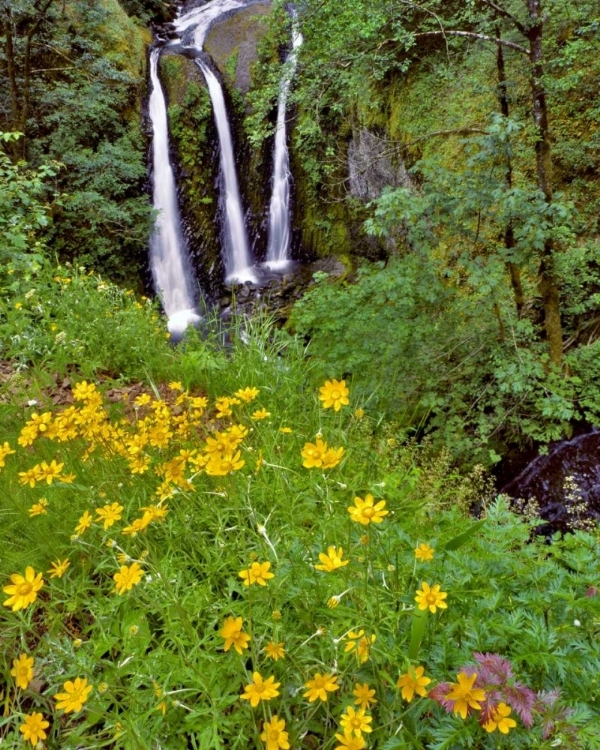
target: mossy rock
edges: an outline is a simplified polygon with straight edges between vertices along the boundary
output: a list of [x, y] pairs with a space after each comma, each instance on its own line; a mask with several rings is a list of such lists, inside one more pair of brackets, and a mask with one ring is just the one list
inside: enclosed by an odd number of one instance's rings
[[268, 24], [267, 19], [271, 11], [271, 2], [266, 0], [254, 4], [239, 11], [214, 25], [209, 34], [205, 43], [204, 48], [220, 71], [227, 79], [228, 84], [243, 93], [247, 93], [251, 85], [251, 66], [258, 58], [258, 47], [261, 40], [268, 31]]

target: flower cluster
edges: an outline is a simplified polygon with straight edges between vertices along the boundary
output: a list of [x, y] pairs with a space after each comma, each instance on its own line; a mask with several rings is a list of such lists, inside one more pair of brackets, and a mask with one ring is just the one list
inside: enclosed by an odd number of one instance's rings
[[[175, 622], [198, 638], [189, 659], [206, 654], [217, 672], [215, 703], [221, 700], [229, 715], [243, 716], [267, 750], [285, 750], [300, 745], [309, 732], [311, 745], [319, 742], [319, 717], [327, 715], [326, 745], [333, 750], [359, 750], [385, 742], [383, 733], [395, 712], [450, 722], [469, 721], [481, 738], [530, 726], [543, 700], [515, 678], [509, 661], [496, 654], [474, 654], [475, 663], [458, 668], [454, 682], [436, 675], [435, 658], [419, 664], [413, 652], [405, 662], [401, 638], [415, 642], [409, 628], [427, 624], [442, 627], [460, 597], [459, 586], [450, 583], [435, 548], [401, 528], [402, 496], [393, 482], [374, 481], [374, 471], [352, 479], [344, 447], [330, 447], [320, 432], [308, 443], [300, 425], [280, 426], [275, 408], [255, 404], [260, 389], [248, 386], [213, 400], [174, 380], [153, 393], [141, 392], [113, 409], [94, 383], [83, 381], [72, 388], [74, 404], [53, 412], [31, 413], [17, 440], [22, 451], [0, 444], [0, 468], [34, 452], [58, 449], [56, 454], [17, 474], [19, 491], [29, 496], [44, 491], [49, 497], [28, 498], [30, 523], [38, 528], [57, 519], [57, 492], [71, 491], [70, 456], [82, 483], [87, 469], [108, 465], [136, 490], [130, 496], [99, 482], [69, 523], [72, 545], [66, 555], [56, 549], [44, 564], [47, 580], [31, 566], [11, 576], [4, 605], [16, 613], [44, 600], [25, 615], [42, 616], [47, 603], [86, 569], [93, 554], [102, 553], [93, 580], [108, 603], [107, 611], [128, 613], [117, 631], [118, 645], [93, 644], [104, 660], [96, 689], [98, 713], [121, 699], [110, 683], [115, 667], [103, 669], [115, 652], [120, 670], [136, 650], [121, 659], [122, 644], [138, 642], [147, 661], [134, 690], [151, 695], [149, 714], [159, 723], [173, 706], [192, 715], [200, 703], [169, 650], [180, 634], [168, 634], [165, 623]], [[223, 593], [221, 600], [204, 590], [204, 549], [190, 549], [192, 578], [184, 585], [167, 560], [154, 555], [162, 539], [175, 543], [177, 523], [192, 527], [199, 545], [217, 549], [219, 561], [208, 584]], [[256, 487], [269, 487], [272, 477], [286, 487], [301, 486], [297, 496], [308, 498], [297, 537], [286, 550], [276, 523], [280, 507], [257, 499]], [[11, 691], [38, 692], [45, 662], [23, 645], [11, 653]], [[321, 387], [318, 399], [329, 414], [319, 413], [335, 443], [342, 443], [339, 427], [351, 395], [344, 381], [330, 380]], [[44, 697], [43, 710], [54, 701], [56, 710], [73, 715], [83, 710], [94, 690], [87, 677], [75, 676]], [[60, 730], [41, 713], [31, 710], [18, 726], [24, 740], [34, 746]], [[160, 600], [155, 653], [147, 644], [141, 615], [154, 595]], [[161, 650], [169, 651], [168, 674], [153, 671]], [[127, 732], [120, 720], [111, 723], [109, 744]], [[353, 429], [362, 430], [363, 409], [347, 416]], [[86, 659], [83, 627], [71, 643]], [[190, 509], [206, 508], [206, 517], [194, 516]], [[395, 534], [399, 540], [391, 554], [388, 540]], [[283, 465], [286, 450], [292, 467]], [[393, 609], [393, 631], [387, 626]], [[230, 543], [238, 533], [238, 548]]]

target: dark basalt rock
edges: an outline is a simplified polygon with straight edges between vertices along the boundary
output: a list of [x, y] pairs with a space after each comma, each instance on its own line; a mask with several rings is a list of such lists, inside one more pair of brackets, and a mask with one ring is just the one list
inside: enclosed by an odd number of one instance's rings
[[540, 530], [545, 534], [559, 529], [563, 531], [593, 527], [600, 519], [600, 429], [594, 429], [571, 439], [557, 442], [550, 446], [546, 455], [538, 455], [513, 479], [502, 488], [501, 492], [514, 500], [519, 510], [533, 501], [539, 508], [540, 516], [548, 523]]

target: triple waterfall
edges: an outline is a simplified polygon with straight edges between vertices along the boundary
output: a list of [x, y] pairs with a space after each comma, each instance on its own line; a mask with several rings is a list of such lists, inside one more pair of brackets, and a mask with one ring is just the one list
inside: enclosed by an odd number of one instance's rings
[[[150, 240], [150, 263], [155, 287], [169, 321], [169, 330], [174, 337], [181, 337], [188, 325], [196, 325], [200, 320], [197, 304], [197, 284], [182, 228], [174, 172], [171, 162], [166, 102], [158, 72], [158, 64], [163, 47], [154, 47], [150, 56], [151, 91], [149, 113], [152, 125], [153, 205], [158, 214], [155, 230]], [[201, 7], [181, 12], [173, 24], [179, 38], [169, 42], [168, 46], [183, 47], [187, 55], [193, 57], [206, 82], [212, 104], [219, 145], [220, 163], [219, 198], [222, 218], [221, 247], [226, 283], [259, 283], [260, 272], [251, 253], [240, 193], [231, 130], [221, 83], [203, 49], [206, 37], [213, 23], [225, 15], [248, 6], [253, 0], [211, 0]], [[286, 115], [288, 95], [295, 69], [298, 49], [302, 43], [294, 13], [292, 48], [284, 67], [280, 83], [268, 223], [269, 230], [266, 266], [271, 271], [284, 270], [290, 264], [291, 238], [291, 217], [290, 198], [291, 178], [287, 140]]]

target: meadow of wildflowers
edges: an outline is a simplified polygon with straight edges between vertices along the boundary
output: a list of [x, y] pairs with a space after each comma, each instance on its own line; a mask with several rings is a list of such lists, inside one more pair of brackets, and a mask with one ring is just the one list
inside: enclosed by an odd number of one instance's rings
[[[596, 530], [548, 540], [534, 536], [535, 522], [513, 515], [504, 500], [482, 492], [480, 483], [459, 476], [423, 446], [398, 443], [393, 429], [353, 398], [351, 385], [335, 373], [325, 383], [313, 383], [301, 345], [268, 325], [249, 322], [245, 344], [234, 334], [225, 359], [200, 340], [169, 354], [168, 379], [139, 375], [140, 385], [129, 391], [121, 377], [118, 399], [112, 383], [70, 372], [67, 403], [53, 404], [53, 391], [40, 385], [34, 400], [5, 391], [0, 439], [0, 573], [2, 590], [0, 680], [2, 748], [240, 748], [345, 750], [413, 748], [600, 748], [599, 694], [600, 542]], [[150, 308], [143, 311], [158, 347], [165, 334]]]

